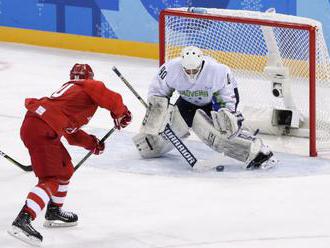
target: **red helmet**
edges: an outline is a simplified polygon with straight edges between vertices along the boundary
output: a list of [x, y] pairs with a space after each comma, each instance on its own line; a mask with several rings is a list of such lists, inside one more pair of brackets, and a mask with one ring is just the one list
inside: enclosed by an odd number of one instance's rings
[[78, 79], [93, 79], [94, 75], [92, 68], [87, 64], [80, 64], [76, 63], [72, 68], [70, 72], [70, 78], [71, 80]]

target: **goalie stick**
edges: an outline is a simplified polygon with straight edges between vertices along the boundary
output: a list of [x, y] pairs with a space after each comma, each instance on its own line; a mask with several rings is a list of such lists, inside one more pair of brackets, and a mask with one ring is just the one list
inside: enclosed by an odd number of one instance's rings
[[[28, 172], [32, 171], [32, 166], [30, 165], [24, 165], [20, 163], [2, 151], [0, 149], [0, 155], [7, 159], [9, 161], [23, 170]], [[92, 150], [85, 155], [83, 159], [79, 161], [77, 165], [74, 167], [74, 171], [75, 171], [93, 154]], [[116, 128], [114, 127], [109, 131], [108, 131], [106, 135], [100, 140], [100, 143], [104, 143], [107, 138], [114, 132]]]
[[[169, 124], [166, 124], [164, 131], [160, 134], [172, 143], [174, 147], [175, 147], [190, 166], [192, 167], [196, 164], [197, 160], [195, 156], [192, 153], [182, 141], [173, 131], [170, 127]], [[132, 92], [144, 106], [147, 110], [148, 109], [148, 105], [147, 104], [136, 91], [131, 85], [123, 76], [115, 66], [114, 65], [112, 69], [115, 73], [125, 84]]]
[[183, 157], [189, 164], [192, 167], [196, 164], [197, 160], [195, 157], [185, 145], [174, 132], [170, 127], [169, 124], [167, 124], [164, 130], [161, 134], [164, 137], [172, 143], [174, 147], [178, 150]]

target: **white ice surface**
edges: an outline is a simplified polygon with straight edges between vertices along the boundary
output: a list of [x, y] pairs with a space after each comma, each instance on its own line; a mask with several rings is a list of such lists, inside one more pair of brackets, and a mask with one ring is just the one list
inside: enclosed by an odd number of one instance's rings
[[[113, 134], [106, 142], [107, 149], [103, 155], [91, 157], [73, 176], [65, 208], [79, 213], [79, 225], [73, 228], [61, 229], [46, 229], [42, 226], [43, 212], [33, 224], [44, 236], [43, 247], [78, 248], [82, 247], [143, 248], [216, 248], [296, 248], [330, 248], [330, 160], [292, 155], [278, 152], [274, 154], [280, 159], [279, 167], [269, 171], [243, 171], [237, 162], [217, 154], [198, 141], [194, 136], [185, 142], [197, 158], [204, 160], [211, 159], [216, 164], [225, 164], [225, 171], [220, 174], [209, 168], [190, 169], [175, 150], [160, 159], [141, 160], [130, 138], [137, 132], [144, 113], [143, 107], [140, 103], [110, 69], [114, 64], [144, 98], [152, 75], [157, 72], [157, 61], [115, 56], [77, 52], [4, 43], [0, 43], [0, 76], [1, 80], [0, 97], [0, 149], [25, 164], [29, 164], [29, 156], [19, 137], [19, 129], [24, 113], [24, 98], [47, 96], [67, 80], [69, 70], [75, 62], [88, 63], [93, 67], [97, 79], [104, 81], [111, 89], [120, 92], [134, 116], [134, 122], [127, 129]], [[1, 157], [0, 162], [0, 248], [28, 246], [8, 235], [6, 231], [20, 210], [29, 191], [37, 183], [33, 173], [25, 173]], [[101, 138], [113, 125], [108, 113], [102, 110], [97, 112], [96, 116], [85, 129]], [[79, 148], [67, 146], [76, 164], [88, 151]]]

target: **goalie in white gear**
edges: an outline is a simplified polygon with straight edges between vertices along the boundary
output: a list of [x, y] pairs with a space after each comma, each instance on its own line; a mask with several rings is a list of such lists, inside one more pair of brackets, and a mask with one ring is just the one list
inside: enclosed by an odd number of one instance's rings
[[[273, 154], [260, 138], [242, 129], [243, 116], [237, 109], [239, 97], [236, 81], [228, 67], [209, 57], [204, 57], [201, 50], [193, 45], [182, 49], [181, 56], [167, 62], [161, 66], [158, 73], [154, 78], [149, 88], [148, 97], [149, 107], [144, 118], [140, 132], [132, 139], [143, 158], [158, 157], [172, 149], [172, 144], [160, 135], [168, 122], [178, 137], [183, 138], [189, 136], [190, 127], [200, 139], [215, 151], [224, 152], [225, 155], [245, 163], [245, 168], [266, 168], [273, 167], [277, 162], [272, 158]], [[174, 91], [177, 91], [180, 95], [174, 106], [168, 103]]]

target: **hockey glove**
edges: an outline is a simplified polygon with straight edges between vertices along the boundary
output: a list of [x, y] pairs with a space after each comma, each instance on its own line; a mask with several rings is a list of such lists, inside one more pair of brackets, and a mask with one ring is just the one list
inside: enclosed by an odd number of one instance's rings
[[111, 113], [112, 118], [114, 119], [114, 124], [115, 126], [119, 131], [122, 127], [123, 128], [127, 127], [130, 123], [132, 119], [132, 115], [130, 111], [127, 109], [125, 113], [118, 117]]
[[224, 108], [222, 108], [218, 110], [220, 111], [211, 111], [211, 114], [214, 127], [223, 134], [229, 139], [230, 139], [235, 136], [239, 133], [242, 125], [242, 121], [244, 120], [243, 116], [240, 112], [236, 112], [230, 111], [231, 110]]
[[93, 154], [98, 155], [102, 154], [105, 148], [105, 144], [100, 142], [100, 141], [96, 136], [92, 135], [89, 136], [93, 139], [91, 146], [87, 148], [93, 153]]

